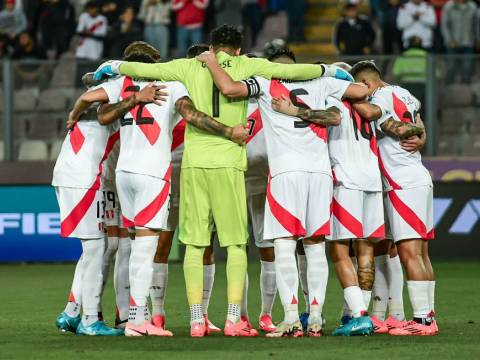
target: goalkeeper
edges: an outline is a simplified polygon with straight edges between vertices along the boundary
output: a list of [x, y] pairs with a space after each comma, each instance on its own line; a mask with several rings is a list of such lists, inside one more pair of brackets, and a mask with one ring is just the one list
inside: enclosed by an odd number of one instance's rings
[[[184, 261], [184, 273], [191, 316], [191, 336], [200, 337], [208, 334], [202, 310], [203, 270], [202, 258], [205, 248], [209, 246], [212, 227], [216, 225], [220, 246], [227, 248], [227, 287], [228, 309], [224, 332], [228, 336], [256, 336], [248, 325], [240, 320], [240, 309], [247, 268], [246, 244], [248, 239], [246, 199], [244, 178], [247, 162], [245, 146], [240, 146], [224, 139], [187, 125], [180, 183], [180, 205], [179, 240], [187, 246]], [[166, 81], [181, 81], [186, 87], [190, 96], [198, 110], [206, 113], [225, 125], [234, 126], [246, 121], [247, 99], [229, 99], [222, 95], [214, 84], [209, 71], [203, 64], [195, 59], [180, 59], [161, 64], [150, 64], [110, 61], [100, 65], [95, 74], [96, 78], [121, 74], [137, 78], [156, 79]], [[306, 80], [324, 76], [333, 76], [344, 79], [351, 79], [350, 75], [342, 69], [330, 65], [280, 64], [261, 59], [239, 56], [243, 35], [232, 26], [223, 25], [211, 32], [211, 46], [220, 65], [236, 82], [254, 76], [297, 80]], [[259, 92], [255, 81], [245, 80], [250, 93]]]

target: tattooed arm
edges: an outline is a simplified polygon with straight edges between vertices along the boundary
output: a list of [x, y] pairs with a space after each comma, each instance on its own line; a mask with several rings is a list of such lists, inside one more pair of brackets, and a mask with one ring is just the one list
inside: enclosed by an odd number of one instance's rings
[[272, 98], [272, 108], [276, 111], [282, 113], [286, 115], [297, 117], [303, 120], [325, 126], [339, 126], [341, 119], [341, 114], [339, 109], [335, 107], [330, 107], [325, 110], [318, 110], [301, 108], [294, 105], [293, 104], [290, 99], [286, 97], [280, 98]]
[[189, 97], [185, 96], [176, 101], [176, 110], [187, 122], [200, 129], [212, 134], [224, 137], [240, 145], [245, 144], [248, 136], [248, 130], [243, 124], [239, 124], [233, 127], [226, 126], [204, 113], [197, 110]]
[[98, 112], [98, 120], [100, 124], [107, 125], [112, 123], [121, 118], [137, 105], [140, 103], [155, 103], [160, 106], [168, 94], [162, 90], [166, 87], [164, 85], [158, 86], [151, 83], [138, 92], [131, 95], [130, 97], [126, 98], [119, 102], [112, 104], [102, 104]]
[[387, 135], [391, 137], [398, 138], [401, 140], [411, 137], [415, 135], [421, 136], [424, 133], [425, 129], [423, 126], [419, 126], [413, 123], [408, 123], [394, 120], [392, 117], [383, 122], [380, 126], [383, 131]]
[[[402, 139], [400, 143], [401, 147], [406, 151], [413, 153], [414, 153], [421, 150], [424, 146], [426, 142], [426, 131], [425, 131], [420, 135]], [[416, 124], [421, 127], [424, 127], [424, 125], [419, 114], [417, 114], [416, 120]]]

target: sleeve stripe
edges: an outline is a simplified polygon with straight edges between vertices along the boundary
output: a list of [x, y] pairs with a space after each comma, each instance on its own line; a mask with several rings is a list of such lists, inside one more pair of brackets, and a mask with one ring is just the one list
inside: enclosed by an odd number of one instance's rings
[[260, 94], [260, 86], [258, 82], [255, 78], [252, 77], [250, 78], [242, 81], [246, 84], [248, 92], [248, 97], [252, 97], [256, 96]]

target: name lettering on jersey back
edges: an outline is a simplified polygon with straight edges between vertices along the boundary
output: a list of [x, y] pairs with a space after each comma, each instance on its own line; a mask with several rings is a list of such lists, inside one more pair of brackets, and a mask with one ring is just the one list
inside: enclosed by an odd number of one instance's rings
[[[228, 68], [232, 68], [233, 67], [231, 61], [232, 60], [226, 60], [224, 61], [220, 63], [219, 62], [220, 67], [224, 69]], [[205, 68], [206, 68], [206, 63], [202, 63], [202, 67]]]

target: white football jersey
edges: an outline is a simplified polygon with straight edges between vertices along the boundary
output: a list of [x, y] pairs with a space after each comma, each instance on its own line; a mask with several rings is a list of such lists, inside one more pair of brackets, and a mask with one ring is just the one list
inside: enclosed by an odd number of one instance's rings
[[431, 177], [428, 171], [422, 164], [420, 152], [411, 153], [402, 149], [399, 140], [385, 135], [381, 129], [381, 125], [390, 118], [399, 121], [413, 123], [420, 107], [420, 102], [405, 89], [398, 86], [388, 86], [377, 89], [371, 98], [370, 102], [380, 107], [382, 111], [382, 117], [376, 121], [379, 150], [379, 163], [386, 189], [404, 189], [432, 185]]
[[382, 191], [382, 185], [381, 176], [378, 163], [378, 148], [375, 133], [374, 124], [362, 119], [358, 113], [354, 110], [349, 102], [345, 100], [343, 102], [331, 97], [327, 99], [327, 107], [337, 107], [341, 112], [341, 123], [337, 126], [332, 126], [328, 127], [328, 146], [330, 158], [335, 184], [350, 189], [366, 191]]
[[[164, 103], [160, 106], [153, 103], [147, 104], [139, 104], [129, 111], [120, 122], [120, 152], [117, 164], [116, 171], [122, 171], [152, 176], [165, 179], [171, 164], [172, 131], [177, 120], [175, 105], [177, 100], [188, 95], [184, 85], [178, 82], [165, 82], [168, 97]], [[133, 80], [129, 77], [122, 77], [101, 85], [108, 94], [110, 103], [115, 103], [146, 87], [150, 82]]]
[[[110, 153], [115, 144], [118, 142], [118, 132], [116, 135], [110, 134], [108, 127], [100, 125], [97, 120], [96, 111], [98, 104], [94, 104], [86, 116], [83, 115], [72, 131], [68, 132], [54, 167], [52, 185], [65, 187], [86, 189], [90, 188], [94, 189], [98, 189], [102, 186], [99, 181], [103, 171], [103, 163]], [[91, 119], [86, 117], [91, 116]]]
[[[102, 179], [104, 183], [108, 183], [114, 187], [113, 189], [109, 189], [111, 190], [115, 189], [115, 171], [117, 165], [120, 148], [120, 141], [117, 141], [113, 147], [109, 155], [104, 164], [103, 169]], [[112, 136], [116, 133], [120, 131], [120, 123], [121, 122], [117, 121], [107, 126], [109, 131], [110, 136]]]
[[326, 127], [307, 122], [295, 117], [287, 116], [273, 110], [271, 106], [272, 97], [288, 96], [296, 106], [317, 109], [326, 109], [326, 99], [330, 96], [340, 100], [349, 85], [348, 82], [331, 78], [321, 78], [309, 81], [297, 82], [290, 82], [279, 80], [269, 80], [262, 78], [256, 78], [261, 89], [261, 95], [258, 101], [265, 131], [269, 167], [272, 178], [281, 173], [295, 171], [318, 172], [327, 174], [331, 176], [331, 170], [327, 144], [327, 131]]
[[245, 177], [247, 188], [247, 194], [250, 195], [265, 193], [267, 185], [268, 171], [268, 161], [263, 124], [262, 119], [256, 98], [251, 98], [248, 103], [247, 116], [247, 122], [249, 129], [249, 134], [246, 145], [248, 166]]

